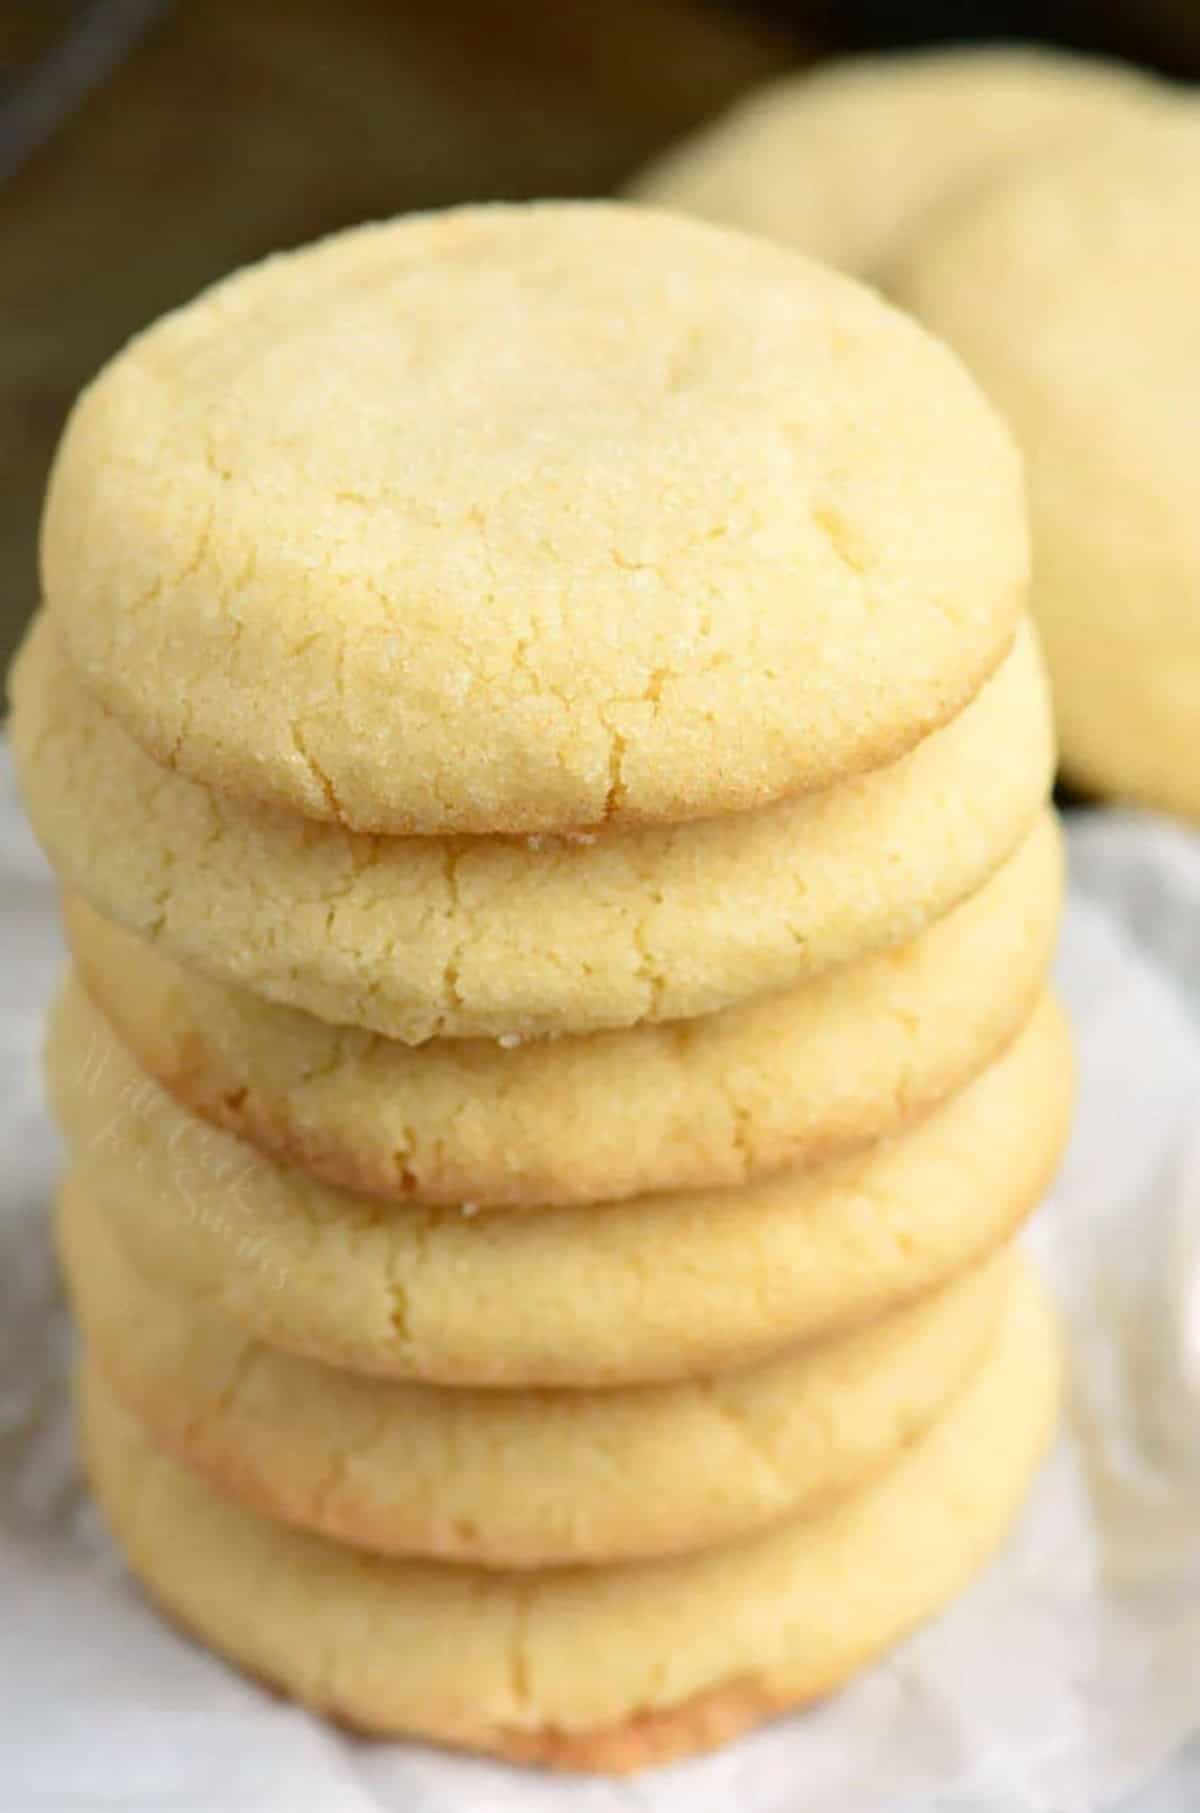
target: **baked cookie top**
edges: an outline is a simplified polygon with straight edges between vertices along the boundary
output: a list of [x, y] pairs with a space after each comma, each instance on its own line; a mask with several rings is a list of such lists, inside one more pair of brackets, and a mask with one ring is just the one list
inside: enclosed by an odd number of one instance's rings
[[1027, 554], [1019, 462], [1007, 435], [953, 355], [870, 293], [780, 247], [618, 203], [472, 207], [360, 228], [237, 274], [135, 339], [79, 398], [55, 461], [43, 523], [42, 572], [50, 609], [87, 684], [156, 759], [224, 790], [374, 833], [532, 832], [713, 815], [807, 791], [894, 759], [964, 706], [1007, 651], [1026, 589]]
[[917, 247], [900, 283], [906, 302], [957, 345], [1019, 434], [1028, 461], [1036, 553], [1035, 605], [1051, 669], [1064, 766], [1073, 779], [1089, 787], [1200, 816], [1200, 523], [1195, 509], [1200, 446], [1200, 116], [1178, 108], [1156, 120], [1122, 127], [992, 188], [974, 207], [958, 212]]

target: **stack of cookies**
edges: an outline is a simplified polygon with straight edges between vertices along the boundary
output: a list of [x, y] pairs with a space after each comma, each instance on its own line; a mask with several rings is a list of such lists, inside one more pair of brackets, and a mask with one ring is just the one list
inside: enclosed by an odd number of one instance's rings
[[1027, 550], [1017, 458], [955, 358], [869, 292], [778, 247], [632, 208], [579, 204], [466, 210], [363, 229], [239, 275], [136, 340], [79, 401], [57, 460], [44, 522], [45, 607], [14, 672], [14, 738], [33, 822], [64, 883], [74, 969], [54, 1018], [48, 1069], [73, 1161], [59, 1203], [60, 1246], [84, 1334], [83, 1427], [92, 1481], [133, 1567], [171, 1613], [255, 1674], [353, 1724], [574, 1767], [626, 1768], [704, 1747], [835, 1684], [955, 1593], [1002, 1537], [1052, 1427], [1058, 1376], [1049, 1312], [1009, 1244], [1048, 1183], [1067, 1124], [1069, 1052], [1044, 982], [1061, 890], [1045, 680], [1024, 612]]

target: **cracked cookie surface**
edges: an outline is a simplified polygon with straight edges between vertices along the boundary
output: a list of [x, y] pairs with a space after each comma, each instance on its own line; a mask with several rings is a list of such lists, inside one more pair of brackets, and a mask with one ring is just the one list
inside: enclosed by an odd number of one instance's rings
[[1005, 1242], [1047, 1189], [1066, 1136], [1072, 1085], [1069, 1040], [1059, 1012], [1044, 998], [1023, 1033], [989, 1068], [911, 1131], [826, 1165], [725, 1191], [690, 1192], [591, 1206], [479, 1212], [388, 1203], [332, 1188], [185, 1114], [135, 1063], [76, 984], [69, 986], [56, 1013], [47, 1052], [51, 1098], [76, 1170], [144, 1277], [225, 1317], [262, 1341], [351, 1369], [444, 1384], [602, 1386], [678, 1379], [760, 1362], [809, 1337], [850, 1329], [936, 1286]]
[[133, 340], [81, 396], [51, 473], [42, 538], [43, 591], [87, 683], [158, 760], [223, 789], [371, 833], [535, 832], [718, 815], [811, 790], [896, 758], [965, 705], [1008, 648], [1028, 582], [1020, 465], [1005, 431], [956, 359], [914, 324], [844, 278], [769, 244], [618, 203], [556, 203], [462, 209], [360, 228], [237, 274]]
[[257, 1344], [220, 1317], [146, 1285], [124, 1255], [83, 1177], [63, 1189], [58, 1209], [58, 1246], [91, 1361], [120, 1402], [143, 1421], [154, 1439], [225, 1494], [254, 1510], [370, 1550], [519, 1567], [590, 1563], [694, 1551], [740, 1537], [802, 1509], [811, 1511], [879, 1469], [942, 1410], [972, 1374], [1001, 1316], [1017, 1267], [1009, 1250], [866, 1328], [722, 1378], [594, 1392], [447, 1389], [356, 1375]]
[[742, 1542], [696, 1555], [607, 1567], [507, 1573], [454, 1564], [373, 1556], [268, 1521], [225, 1501], [155, 1449], [91, 1374], [84, 1376], [83, 1431], [89, 1473], [112, 1528], [139, 1578], [180, 1622], [247, 1669], [330, 1716], [367, 1731], [412, 1735], [566, 1768], [626, 1771], [708, 1748], [776, 1712], [828, 1692], [960, 1591], [998, 1545], [1022, 1501], [1054, 1426], [1061, 1389], [1057, 1332], [1039, 1287], [1027, 1275], [1019, 1281], [992, 1352], [950, 1410], [877, 1478], [816, 1516], [792, 1519]]
[[415, 1044], [434, 1036], [539, 1036], [693, 1017], [803, 982], [866, 953], [905, 942], [976, 889], [1027, 836], [1046, 799], [1055, 759], [1044, 675], [1033, 632], [1023, 623], [1011, 654], [963, 712], [896, 763], [828, 790], [759, 810], [691, 824], [604, 831], [590, 840], [370, 837], [228, 798], [156, 765], [80, 685], [43, 616], [13, 668], [13, 748], [33, 826], [63, 881], [110, 917], [201, 970], [277, 1002]]
[[1049, 961], [1062, 894], [1062, 845], [1049, 813], [980, 891], [908, 944], [836, 970], [812, 983], [695, 1020], [523, 1044], [437, 1039], [415, 1048], [356, 1028], [339, 1027], [204, 977], [105, 920], [76, 896], [65, 903], [69, 943], [87, 991], [142, 1066], [188, 1110], [335, 1184], [398, 1201], [506, 1206], [611, 1200], [663, 1190], [733, 1185], [795, 1165], [819, 1162], [914, 1123], [989, 1061], [1026, 1020]]

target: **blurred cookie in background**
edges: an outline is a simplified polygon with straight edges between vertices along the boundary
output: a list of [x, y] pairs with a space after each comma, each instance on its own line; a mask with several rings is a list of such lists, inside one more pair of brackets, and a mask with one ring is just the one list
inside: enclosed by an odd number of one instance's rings
[[721, 117], [652, 164], [630, 187], [634, 198], [768, 235], [866, 279], [878, 282], [925, 221], [1034, 144], [1054, 142], [1081, 129], [1152, 108], [1169, 89], [1154, 78], [1121, 63], [1021, 45], [994, 45], [850, 58], [784, 77], [752, 91]]
[[932, 229], [895, 280], [898, 299], [956, 347], [1011, 422], [1027, 459], [1035, 544], [1035, 604], [1052, 672], [1064, 775], [1078, 787], [1200, 819], [1200, 414], [1200, 109], [1184, 107], [1075, 145], [1046, 164], [1027, 165]]

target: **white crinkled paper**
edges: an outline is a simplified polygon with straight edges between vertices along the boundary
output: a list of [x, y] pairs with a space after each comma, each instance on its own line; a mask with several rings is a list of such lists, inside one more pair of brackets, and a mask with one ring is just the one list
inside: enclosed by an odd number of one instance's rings
[[[38, 1027], [60, 958], [50, 883], [20, 819], [10, 772], [0, 753], [0, 927], [4, 980], [0, 1046], [0, 1806], [15, 1813], [589, 1813], [1087, 1813], [1117, 1804], [1200, 1726], [1200, 839], [1131, 815], [1096, 815], [1073, 832], [1079, 875], [1066, 923], [1058, 974], [1081, 1048], [1081, 1097], [1077, 1131], [1053, 1202], [1030, 1234], [1068, 1315], [1076, 1383], [1068, 1427], [1005, 1554], [955, 1608], [837, 1698], [706, 1759], [625, 1783], [543, 1777], [411, 1746], [355, 1742], [251, 1686], [158, 1620], [125, 1576], [80, 1488], [64, 1398], [71, 1344], [48, 1254], [43, 1213], [57, 1157], [37, 1082]], [[1177, 968], [1174, 982], [1144, 954], [1149, 942]]]

